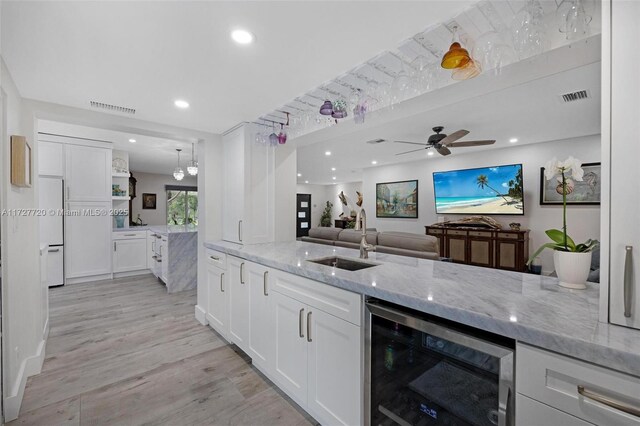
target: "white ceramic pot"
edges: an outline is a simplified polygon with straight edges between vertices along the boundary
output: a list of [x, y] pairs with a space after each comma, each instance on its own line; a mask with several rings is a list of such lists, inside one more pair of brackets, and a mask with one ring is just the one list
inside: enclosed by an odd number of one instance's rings
[[580, 253], [558, 251], [554, 251], [554, 263], [560, 286], [573, 289], [585, 289], [590, 269], [592, 252]]

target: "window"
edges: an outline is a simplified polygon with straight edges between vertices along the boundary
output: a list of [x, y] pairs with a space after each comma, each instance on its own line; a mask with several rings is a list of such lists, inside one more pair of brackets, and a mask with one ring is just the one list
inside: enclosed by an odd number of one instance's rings
[[186, 187], [166, 185], [167, 205], [167, 225], [198, 225], [198, 200], [197, 187]]

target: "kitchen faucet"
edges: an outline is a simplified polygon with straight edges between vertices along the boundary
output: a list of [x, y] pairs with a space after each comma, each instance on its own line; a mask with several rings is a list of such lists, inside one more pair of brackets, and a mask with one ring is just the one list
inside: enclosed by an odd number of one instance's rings
[[360, 259], [368, 259], [368, 252], [375, 250], [375, 246], [366, 242], [366, 213], [364, 208], [361, 208], [356, 217], [355, 230], [362, 230], [362, 234], [359, 248], [360, 250]]

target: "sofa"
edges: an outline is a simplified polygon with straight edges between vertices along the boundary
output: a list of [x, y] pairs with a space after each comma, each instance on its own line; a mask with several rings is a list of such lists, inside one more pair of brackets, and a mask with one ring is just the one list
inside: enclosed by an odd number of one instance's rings
[[[439, 259], [439, 243], [436, 237], [418, 234], [402, 232], [378, 232], [375, 228], [367, 229], [367, 234], [366, 239], [367, 243], [374, 245], [377, 252], [419, 258], [437, 260]], [[309, 236], [300, 238], [302, 241], [355, 249], [359, 249], [362, 232], [351, 229], [345, 229], [325, 227], [318, 227], [309, 229]]]

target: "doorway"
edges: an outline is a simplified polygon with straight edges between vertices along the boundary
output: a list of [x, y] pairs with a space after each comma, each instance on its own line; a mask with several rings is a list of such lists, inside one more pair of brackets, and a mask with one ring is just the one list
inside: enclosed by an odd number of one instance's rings
[[311, 194], [297, 194], [296, 209], [296, 238], [308, 236], [311, 220]]

